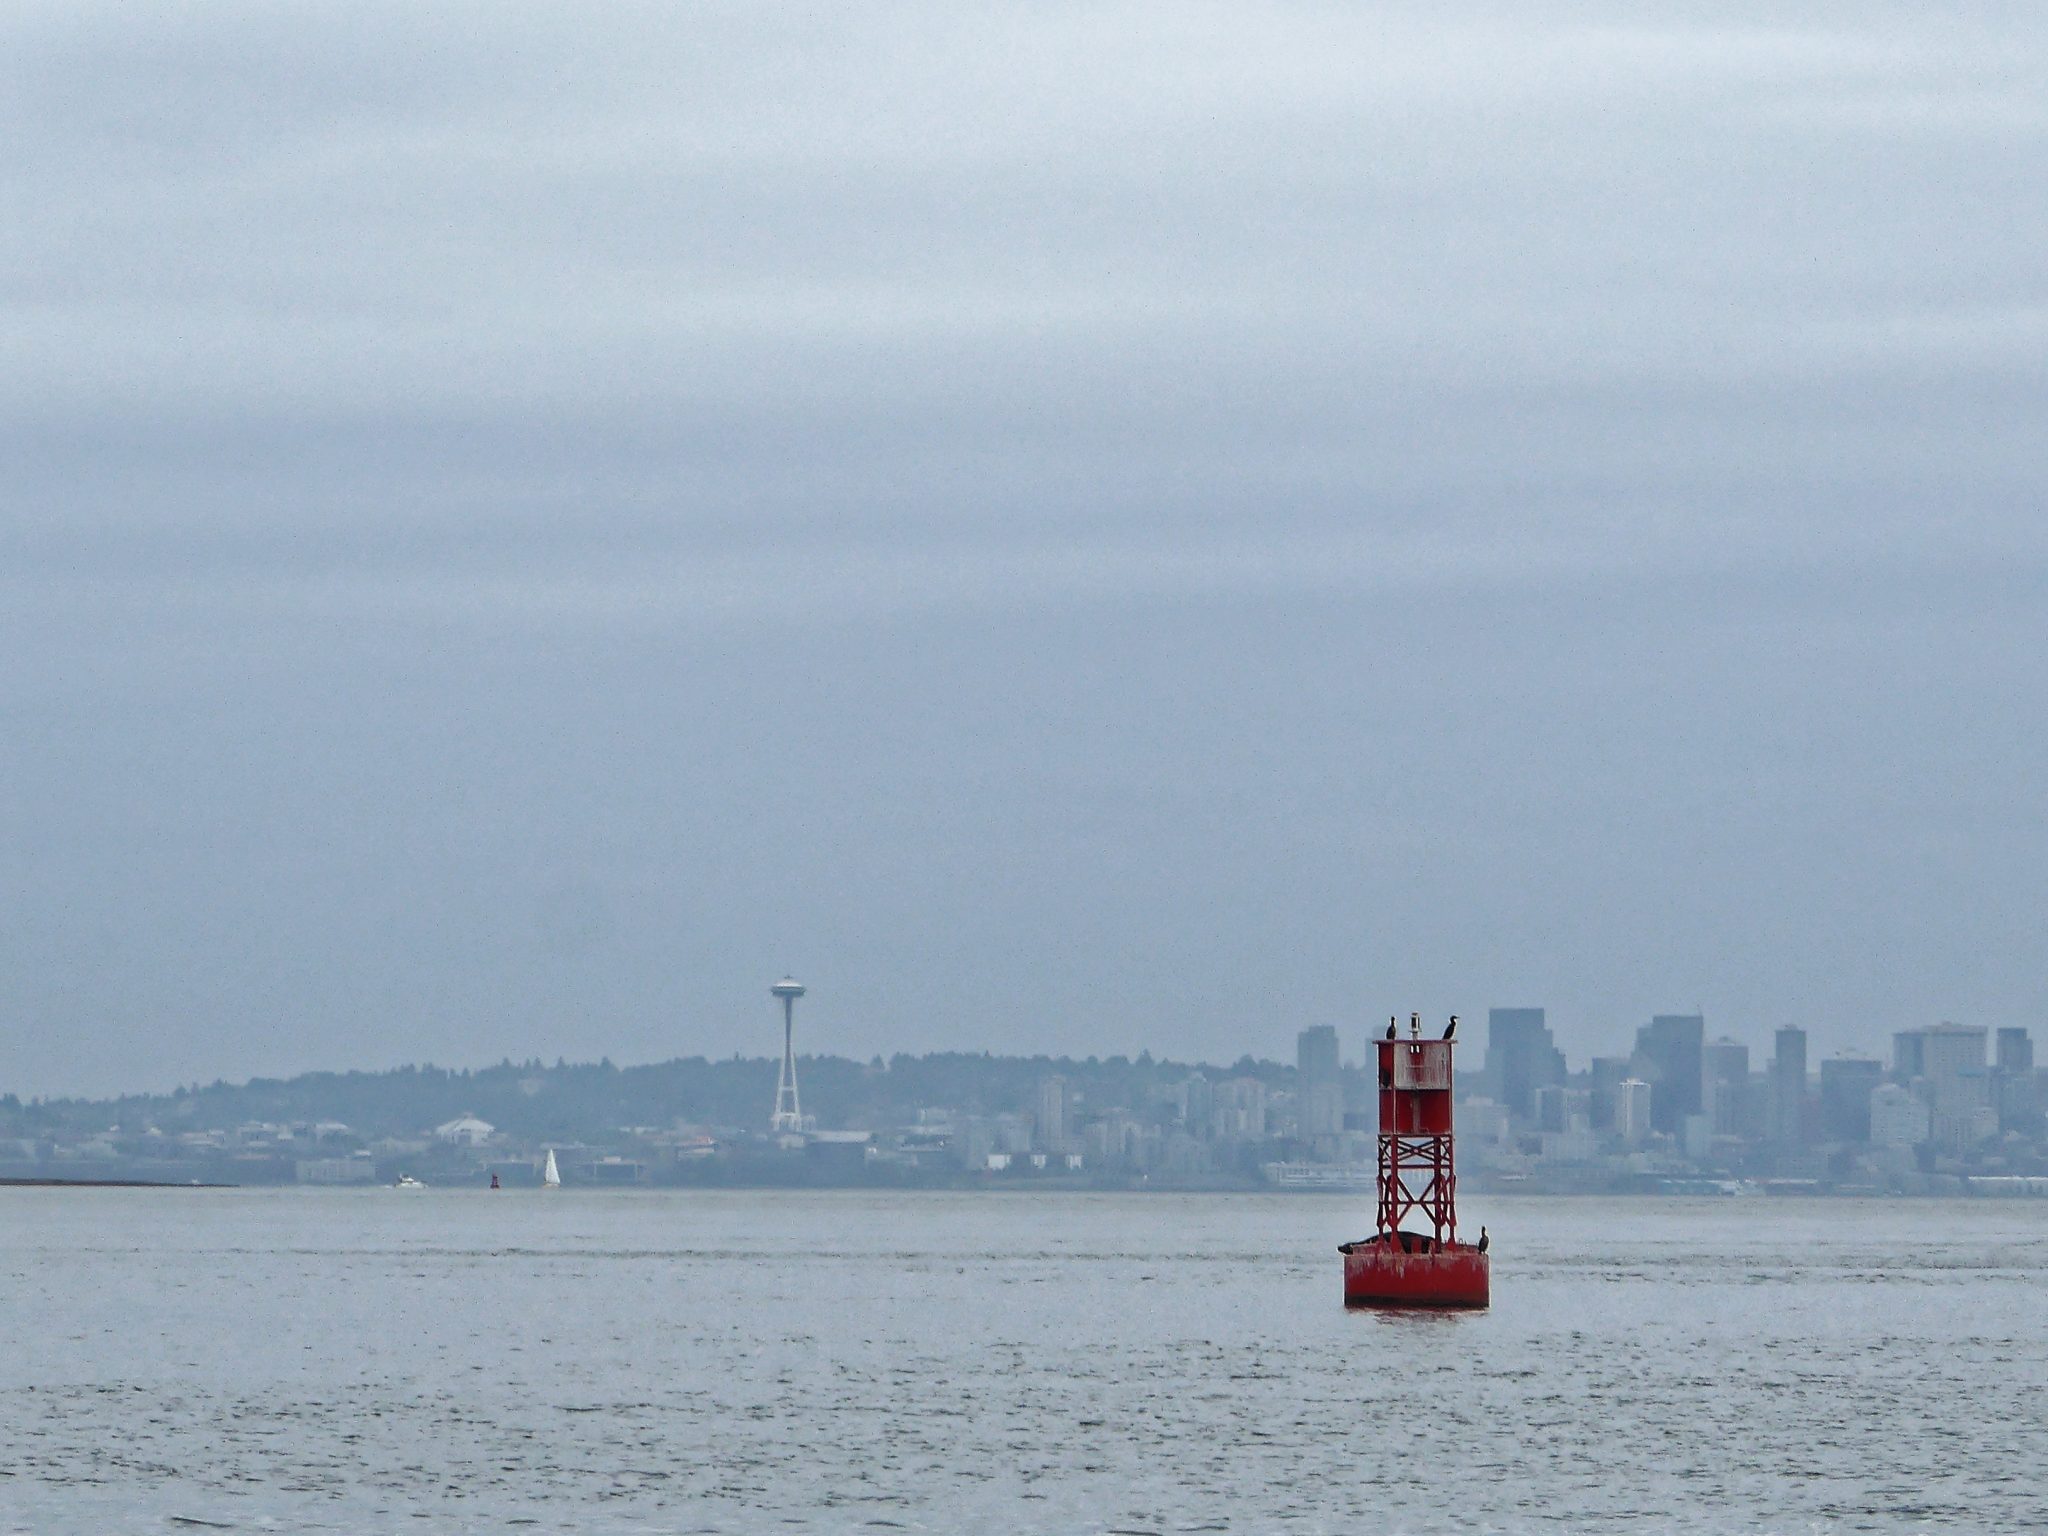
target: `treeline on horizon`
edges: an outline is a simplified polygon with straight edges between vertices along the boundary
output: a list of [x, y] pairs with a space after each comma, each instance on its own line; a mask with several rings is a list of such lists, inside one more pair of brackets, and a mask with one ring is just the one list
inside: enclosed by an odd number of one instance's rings
[[[570, 1136], [627, 1127], [666, 1128], [678, 1123], [751, 1130], [764, 1127], [774, 1100], [778, 1057], [696, 1057], [621, 1068], [610, 1062], [544, 1065], [538, 1058], [477, 1069], [409, 1065], [378, 1072], [312, 1072], [293, 1077], [181, 1087], [169, 1093], [97, 1099], [0, 1099], [0, 1134], [23, 1136], [45, 1131], [227, 1130], [249, 1122], [342, 1122], [359, 1136], [409, 1135], [472, 1113], [515, 1137]], [[858, 1060], [835, 1056], [800, 1056], [797, 1070], [804, 1111], [825, 1128], [880, 1129], [910, 1123], [921, 1108], [945, 1108], [983, 1116], [1031, 1111], [1042, 1079], [1061, 1075], [1083, 1106], [1145, 1108], [1195, 1071], [1215, 1081], [1252, 1076], [1277, 1089], [1294, 1087], [1295, 1066], [1244, 1056], [1230, 1067], [1156, 1059], [1148, 1052], [1129, 1057], [1001, 1056], [988, 1053], [948, 1052]]]

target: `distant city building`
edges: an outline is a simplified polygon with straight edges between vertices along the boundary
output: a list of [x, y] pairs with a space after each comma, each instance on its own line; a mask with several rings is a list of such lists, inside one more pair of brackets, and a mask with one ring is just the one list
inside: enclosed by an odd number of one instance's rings
[[1929, 1108], [1902, 1085], [1887, 1082], [1874, 1090], [1870, 1100], [1871, 1140], [1876, 1146], [1892, 1148], [1911, 1148], [1928, 1141], [1931, 1127]]
[[1987, 1058], [1988, 1030], [1983, 1026], [1943, 1022], [1922, 1031], [1923, 1070], [1921, 1095], [1930, 1107], [1932, 1121], [1931, 1140], [1944, 1149], [1960, 1150], [1996, 1133], [1997, 1115], [1992, 1103], [1992, 1082]]
[[1706, 1113], [1710, 1116], [1713, 1132], [1716, 1136], [1753, 1137], [1756, 1132], [1755, 1100], [1752, 1093], [1749, 1046], [1722, 1036], [1704, 1047]]
[[2001, 1131], [2031, 1133], [2037, 1129], [2040, 1118], [2040, 1103], [2032, 1042], [2025, 1027], [2002, 1027], [1998, 1030], [1994, 1071], [1996, 1100]]
[[1874, 1091], [1884, 1083], [1885, 1071], [1883, 1064], [1872, 1057], [1840, 1056], [1824, 1060], [1820, 1067], [1820, 1128], [1823, 1141], [1860, 1144], [1871, 1141], [1871, 1104]]
[[1223, 1140], [1254, 1141], [1263, 1140], [1266, 1134], [1266, 1093], [1264, 1083], [1255, 1078], [1236, 1078], [1217, 1085], [1214, 1095], [1216, 1138]]
[[1489, 1011], [1485, 1075], [1499, 1101], [1514, 1115], [1527, 1119], [1535, 1114], [1535, 1097], [1538, 1089], [1562, 1083], [1567, 1075], [1564, 1057], [1553, 1041], [1542, 1008], [1496, 1008]]
[[1299, 1133], [1306, 1138], [1333, 1137], [1342, 1134], [1346, 1107], [1341, 1072], [1338, 1032], [1332, 1025], [1317, 1025], [1299, 1032], [1297, 1046], [1299, 1089], [1298, 1118]]
[[1696, 1162], [1706, 1161], [1711, 1154], [1713, 1137], [1711, 1117], [1703, 1112], [1686, 1117], [1681, 1130], [1680, 1146], [1685, 1156]]
[[1469, 1100], [1457, 1107], [1459, 1141], [1462, 1146], [1491, 1145], [1507, 1141], [1510, 1131], [1510, 1121], [1506, 1108], [1493, 1100], [1481, 1097]]
[[473, 1115], [465, 1115], [435, 1127], [433, 1134], [434, 1138], [446, 1144], [475, 1147], [483, 1145], [493, 1135], [495, 1127]]
[[1590, 1162], [1597, 1156], [1598, 1143], [1584, 1117], [1572, 1117], [1564, 1130], [1541, 1133], [1539, 1139], [1539, 1155], [1545, 1162], [1573, 1164]]
[[302, 1184], [327, 1185], [366, 1184], [376, 1181], [376, 1169], [373, 1161], [366, 1153], [353, 1156], [306, 1159], [296, 1161], [296, 1178]]
[[1775, 1031], [1774, 1051], [1769, 1073], [1768, 1120], [1770, 1141], [1782, 1147], [1797, 1147], [1806, 1143], [1807, 1032], [1798, 1026], [1784, 1026]]
[[1679, 1138], [1686, 1117], [1702, 1111], [1704, 1080], [1704, 1019], [1696, 1015], [1657, 1015], [1638, 1031], [1635, 1058], [1638, 1075], [1652, 1085], [1652, 1122], [1654, 1129]]
[[1589, 1070], [1589, 1117], [1591, 1126], [1597, 1131], [1612, 1131], [1618, 1125], [1617, 1105], [1619, 1085], [1633, 1075], [1630, 1058], [1617, 1056], [1596, 1056], [1591, 1059]]
[[1925, 1029], [1911, 1029], [1893, 1034], [1893, 1059], [1892, 1080], [1902, 1086], [1910, 1087], [1917, 1081], [1925, 1078]]
[[1341, 1069], [1338, 1030], [1332, 1025], [1325, 1024], [1308, 1027], [1299, 1032], [1297, 1039], [1297, 1064], [1299, 1073], [1304, 1082], [1338, 1077]]
[[1083, 1149], [1091, 1165], [1112, 1171], [1140, 1165], [1143, 1140], [1140, 1127], [1126, 1111], [1113, 1109], [1101, 1115], [1088, 1126], [1083, 1137]]
[[1923, 1043], [1923, 1063], [1922, 1074], [1938, 1096], [1943, 1086], [1961, 1076], [1987, 1067], [1988, 1030], [1983, 1026], [1943, 1022], [1921, 1031]]
[[1053, 1075], [1039, 1081], [1036, 1098], [1036, 1150], [1052, 1153], [1064, 1153], [1071, 1150], [1070, 1141], [1068, 1085], [1064, 1077]]
[[1651, 1116], [1653, 1093], [1651, 1085], [1641, 1079], [1631, 1078], [1619, 1083], [1616, 1097], [1615, 1114], [1616, 1129], [1625, 1143], [1633, 1148], [1647, 1141], [1652, 1129]]

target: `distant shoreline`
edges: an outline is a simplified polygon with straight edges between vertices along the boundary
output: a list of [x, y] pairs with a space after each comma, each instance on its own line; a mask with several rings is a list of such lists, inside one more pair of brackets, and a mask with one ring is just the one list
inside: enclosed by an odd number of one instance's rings
[[198, 1184], [191, 1179], [176, 1185], [167, 1180], [0, 1180], [0, 1187], [9, 1190], [240, 1190], [240, 1184]]

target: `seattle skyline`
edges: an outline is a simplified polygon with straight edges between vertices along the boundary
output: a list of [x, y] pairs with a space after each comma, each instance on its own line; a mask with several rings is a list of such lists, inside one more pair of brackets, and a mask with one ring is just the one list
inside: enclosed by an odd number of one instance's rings
[[[1861, 1058], [1888, 1062], [1897, 1035], [1964, 1026], [1995, 1035], [2000, 1029], [2048, 1030], [2048, 1022], [2020, 1019], [1956, 1020], [1947, 1018], [1920, 1020], [1830, 1041], [1806, 1026], [1788, 1021], [1747, 1032], [1700, 1011], [1650, 1013], [1623, 1028], [1589, 1038], [1586, 1025], [1567, 1035], [1554, 1012], [1540, 1005], [1470, 1007], [1458, 1013], [1464, 1087], [1468, 1089], [1491, 1064], [1500, 1015], [1535, 1016], [1536, 1027], [1558, 1047], [1568, 1072], [1583, 1074], [1595, 1059], [1625, 1057], [1638, 1048], [1643, 1030], [1662, 1021], [1699, 1020], [1703, 1045], [1726, 1041], [1743, 1046], [1761, 1069], [1769, 1063], [1776, 1037], [1787, 1028], [1799, 1030], [1808, 1041], [1808, 1060], [1815, 1071], [1826, 1058]], [[1304, 1033], [1333, 1032], [1336, 1053], [1346, 1071], [1365, 1071], [1385, 1025], [1371, 1017], [1289, 1023], [1211, 1055], [1178, 1051], [1142, 1041], [1132, 1046], [1076, 1052], [1044, 1047], [997, 1051], [966, 1043], [937, 1048], [1016, 1059], [1176, 1059], [1189, 1066], [1225, 1069], [1244, 1059], [1270, 1064], [1291, 1060]], [[796, 1043], [793, 1033], [766, 1041], [757, 1031], [733, 1033], [728, 1048], [645, 1057], [617, 1056], [620, 1067], [657, 1065], [693, 1056], [768, 1062], [776, 1069], [766, 1080], [776, 1117], [783, 1113], [785, 1096], [795, 1103], [794, 1076], [782, 1077], [787, 1065], [814, 1059], [857, 1061], [927, 1053], [901, 1043], [872, 1050], [853, 1050], [844, 1040]], [[220, 1081], [234, 1085], [261, 1078], [292, 1078], [325, 1072], [377, 1073], [422, 1066], [443, 1070], [476, 1070], [539, 1057], [501, 1051], [465, 1059], [412, 1058], [387, 1062], [327, 1062], [285, 1074], [246, 1073], [168, 1083], [128, 1085], [103, 1093], [47, 1093], [0, 1077], [0, 1093], [25, 1102], [34, 1099], [94, 1101], [157, 1096]], [[1396, 1013], [1406, 1039], [1409, 1013], [1420, 1013], [1426, 1038], [1439, 1038], [1451, 1012], [1407, 1009]], [[810, 992], [786, 976], [769, 990], [782, 1009]], [[559, 1057], [571, 1066], [614, 1062], [614, 1052], [596, 1057]]]

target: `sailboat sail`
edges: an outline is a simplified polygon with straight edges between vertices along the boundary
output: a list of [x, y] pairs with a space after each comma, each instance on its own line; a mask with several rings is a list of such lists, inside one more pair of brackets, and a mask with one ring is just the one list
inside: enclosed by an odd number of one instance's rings
[[553, 1148], [548, 1150], [543, 1176], [543, 1185], [547, 1188], [560, 1188], [561, 1181]]

